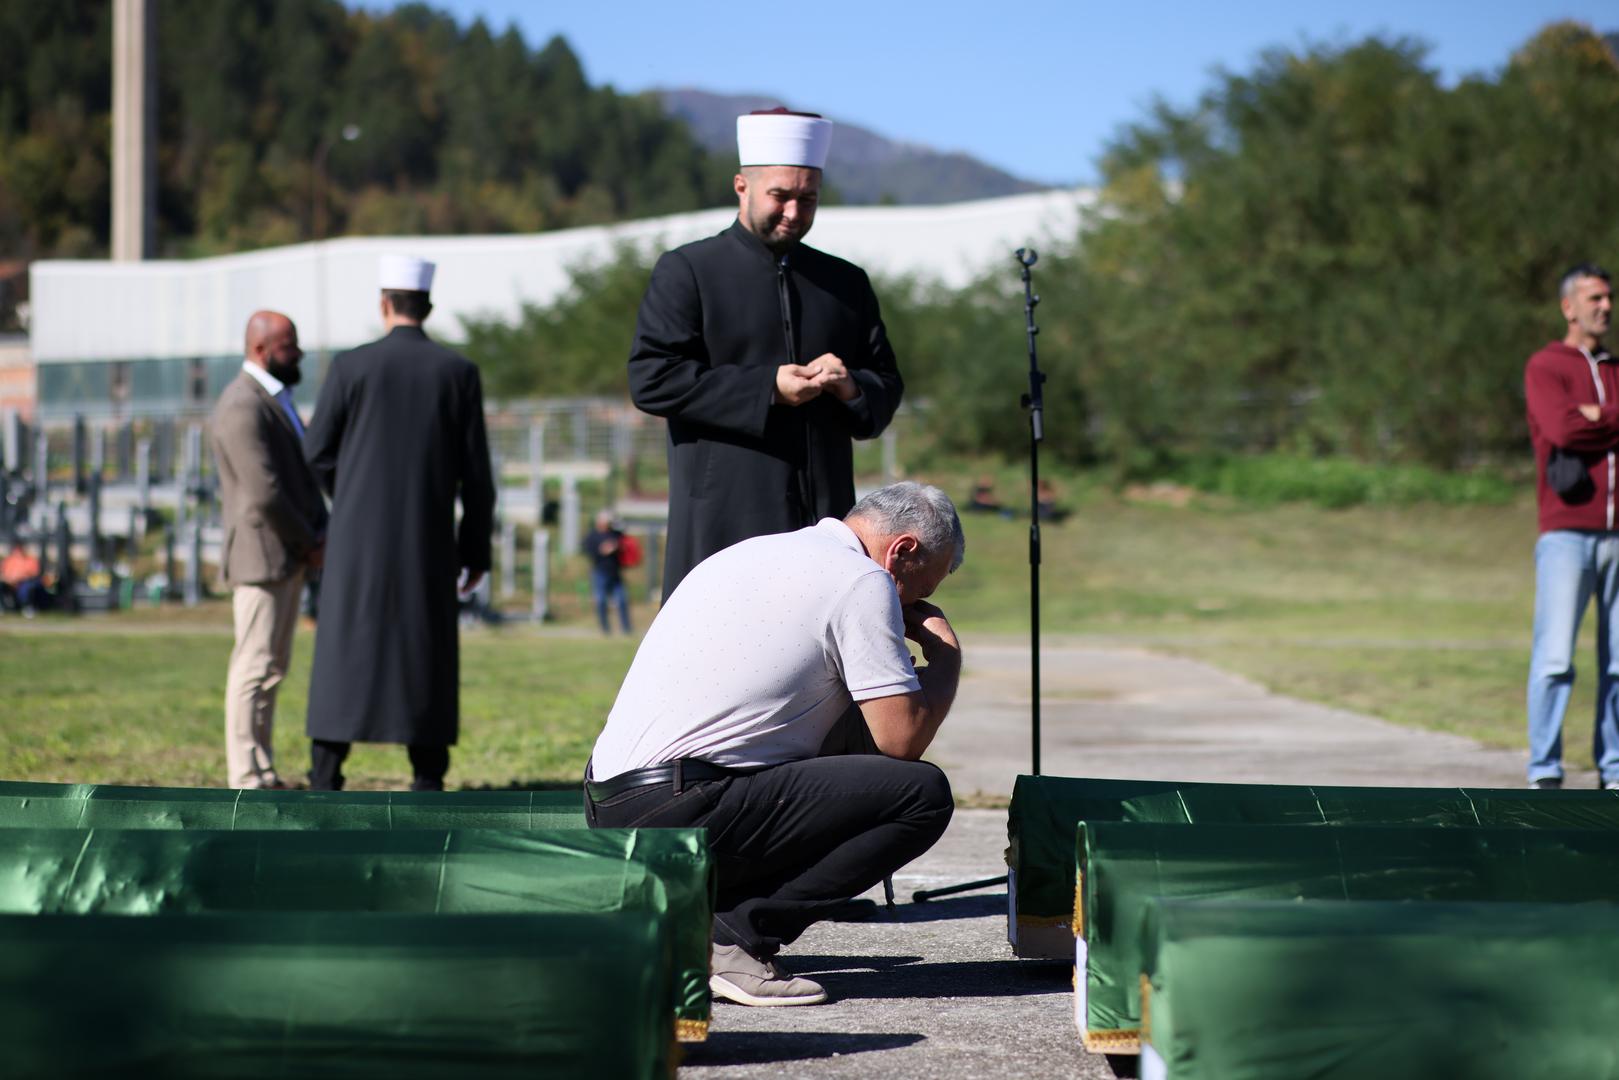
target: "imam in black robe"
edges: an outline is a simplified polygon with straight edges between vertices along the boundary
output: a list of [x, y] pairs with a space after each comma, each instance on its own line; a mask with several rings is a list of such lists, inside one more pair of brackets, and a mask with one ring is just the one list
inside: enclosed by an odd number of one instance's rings
[[[657, 261], [640, 308], [628, 369], [631, 398], [641, 410], [668, 419], [669, 521], [663, 593], [667, 598], [691, 568], [712, 553], [752, 536], [795, 530], [829, 516], [841, 518], [853, 505], [852, 439], [873, 439], [886, 428], [900, 402], [903, 386], [870, 283], [860, 267], [799, 243], [779, 258], [738, 221], [723, 233], [670, 250]], [[807, 364], [828, 351], [842, 359], [862, 394], [849, 404], [826, 392], [801, 406], [771, 405], [777, 368], [784, 363]]]
[[[478, 370], [470, 361], [428, 339], [420, 327], [402, 326], [377, 341], [339, 356], [330, 367], [305, 439], [305, 455], [333, 502], [324, 564], [306, 730], [312, 739], [450, 746], [458, 736], [458, 611], [456, 584], [459, 570], [488, 571], [494, 494]], [[459, 493], [463, 512], [458, 530], [454, 504]]]

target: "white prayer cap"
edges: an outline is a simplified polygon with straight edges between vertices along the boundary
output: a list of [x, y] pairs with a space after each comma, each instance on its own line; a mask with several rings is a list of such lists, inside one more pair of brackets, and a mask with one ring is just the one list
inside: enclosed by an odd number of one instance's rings
[[379, 264], [379, 288], [383, 290], [430, 292], [436, 264], [411, 256], [389, 254], [381, 257]]
[[830, 145], [833, 123], [816, 114], [791, 112], [782, 107], [771, 110], [761, 110], [737, 117], [737, 137], [740, 165], [744, 167], [778, 165], [824, 168]]

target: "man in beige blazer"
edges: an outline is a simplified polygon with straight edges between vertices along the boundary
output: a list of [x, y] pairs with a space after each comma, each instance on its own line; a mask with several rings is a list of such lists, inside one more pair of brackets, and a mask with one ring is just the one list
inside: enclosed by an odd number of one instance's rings
[[276, 691], [287, 672], [306, 569], [321, 566], [327, 520], [326, 505], [302, 451], [303, 425], [289, 391], [299, 381], [301, 356], [295, 325], [283, 314], [259, 310], [246, 325], [243, 371], [225, 388], [209, 422], [223, 508], [225, 534], [221, 562], [221, 576], [233, 589], [235, 640], [226, 683], [226, 764], [230, 788], [286, 788], [273, 761], [272, 730]]

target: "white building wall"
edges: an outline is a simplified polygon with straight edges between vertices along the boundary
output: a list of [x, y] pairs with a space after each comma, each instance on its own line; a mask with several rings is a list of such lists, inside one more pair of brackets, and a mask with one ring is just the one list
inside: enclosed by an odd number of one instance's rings
[[[381, 335], [375, 267], [382, 253], [411, 253], [436, 262], [433, 327], [449, 341], [460, 337], [463, 314], [515, 319], [523, 302], [549, 303], [567, 287], [573, 266], [610, 259], [616, 246], [629, 244], [650, 253], [722, 231], [736, 216], [728, 207], [619, 224], [516, 236], [344, 238], [214, 258], [116, 264], [102, 261], [51, 260], [31, 265], [32, 347], [36, 363], [231, 356], [239, 353], [246, 318], [260, 307], [283, 311], [296, 322], [305, 351], [352, 348]], [[1074, 189], [939, 206], [822, 208], [811, 235], [812, 245], [859, 264], [874, 276], [907, 275], [959, 288], [987, 269], [1003, 269], [1014, 276], [1013, 249], [1031, 244], [1040, 249], [1072, 246], [1094, 193]]]

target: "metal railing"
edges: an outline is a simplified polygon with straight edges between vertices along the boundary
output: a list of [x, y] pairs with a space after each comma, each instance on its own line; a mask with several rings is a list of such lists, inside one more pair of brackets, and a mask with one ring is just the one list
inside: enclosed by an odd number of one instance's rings
[[[91, 573], [128, 559], [154, 527], [165, 529], [166, 589], [193, 603], [205, 594], [203, 564], [217, 565], [222, 534], [206, 412], [184, 409], [165, 416], [134, 419], [78, 416], [30, 424], [10, 410], [0, 411], [0, 546], [20, 542], [65, 553]], [[573, 557], [587, 525], [586, 505], [612, 508], [648, 547], [648, 592], [657, 593], [656, 552], [661, 547], [667, 486], [664, 421], [640, 412], [624, 399], [592, 398], [488, 403], [486, 421], [497, 480], [497, 592], [503, 600], [528, 590], [535, 618], [548, 610], [549, 570], [555, 560]], [[897, 473], [897, 442], [915, 418], [904, 410], [879, 444], [862, 455], [889, 480]], [[531, 581], [524, 590], [518, 581], [516, 548], [519, 526], [531, 538]]]

